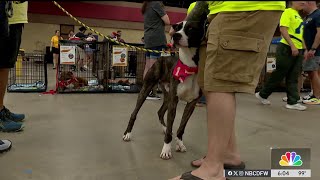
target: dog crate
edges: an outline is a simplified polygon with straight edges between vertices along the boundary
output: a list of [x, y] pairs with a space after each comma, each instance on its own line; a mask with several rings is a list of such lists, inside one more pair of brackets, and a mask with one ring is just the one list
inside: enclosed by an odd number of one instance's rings
[[[109, 42], [109, 67], [110, 67], [109, 72], [108, 88], [108, 92], [119, 93], [139, 93], [142, 86], [143, 80], [143, 76], [145, 64], [146, 59], [145, 52], [138, 49], [121, 46], [111, 42]], [[144, 44], [136, 44], [130, 43], [129, 45], [140, 47], [144, 47]]]
[[109, 66], [108, 62], [109, 52], [109, 47], [107, 43], [101, 42], [90, 42], [79, 40], [60, 40], [60, 59], [58, 68], [57, 83], [57, 93], [98, 93], [107, 92], [108, 78], [108, 72]]
[[26, 53], [22, 50], [20, 50], [14, 68], [10, 69], [7, 87], [7, 92], [45, 92], [47, 89], [47, 64], [44, 57], [44, 53]]

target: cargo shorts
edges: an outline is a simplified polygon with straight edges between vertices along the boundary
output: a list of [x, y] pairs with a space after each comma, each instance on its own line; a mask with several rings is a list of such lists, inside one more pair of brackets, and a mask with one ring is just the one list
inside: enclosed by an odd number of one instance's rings
[[200, 86], [204, 91], [215, 92], [231, 92], [254, 93], [259, 80], [260, 74], [263, 67], [264, 67], [269, 46], [279, 22], [282, 11], [251, 11], [248, 12], [219, 13], [208, 19], [212, 19], [208, 28], [206, 36], [207, 44], [200, 47], [199, 54], [200, 56], [198, 81]]
[[303, 62], [303, 71], [307, 72], [318, 71], [320, 68], [320, 56], [314, 56], [314, 57], [307, 60]]

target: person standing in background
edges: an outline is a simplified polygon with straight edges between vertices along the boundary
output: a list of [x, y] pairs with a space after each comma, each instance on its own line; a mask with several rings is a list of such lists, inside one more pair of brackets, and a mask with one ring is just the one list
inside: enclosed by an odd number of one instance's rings
[[55, 34], [51, 39], [51, 46], [50, 48], [53, 54], [53, 69], [56, 69], [58, 64], [60, 51], [59, 46], [59, 40], [60, 40], [64, 39], [60, 36], [60, 32], [61, 31], [57, 30], [56, 29]]
[[304, 34], [304, 38], [308, 52], [308, 56], [306, 61], [304, 61], [303, 66], [303, 71], [308, 73], [308, 75], [310, 78], [312, 86], [312, 96], [309, 98], [303, 101], [303, 103], [307, 104], [318, 105], [320, 104], [320, 79], [318, 73], [320, 69], [320, 50], [319, 46], [320, 42], [320, 11], [317, 7], [316, 1], [307, 1], [304, 10], [308, 14], [306, 18], [305, 25]]
[[[144, 1], [142, 7], [141, 11], [143, 15], [144, 19], [144, 44], [146, 49], [156, 50], [161, 51], [166, 48], [167, 42], [165, 32], [165, 25], [170, 25], [170, 20], [164, 9], [164, 4], [160, 1]], [[148, 71], [153, 65], [161, 55], [161, 53], [147, 52], [146, 55], [146, 61], [143, 78], [147, 73]], [[147, 98], [148, 99], [154, 99], [158, 100], [162, 99], [157, 95], [157, 84]]]
[[303, 51], [306, 49], [305, 44], [303, 38], [303, 21], [298, 11], [302, 10], [304, 8], [306, 1], [291, 1], [291, 7], [286, 9], [282, 14], [280, 21], [280, 30], [282, 37], [280, 42], [277, 47], [276, 54], [276, 70], [273, 71], [270, 77], [263, 87], [260, 92], [256, 93], [256, 97], [260, 100], [262, 104], [268, 105], [272, 103], [267, 99], [272, 93], [275, 88], [284, 78], [286, 79], [287, 97], [288, 97], [286, 107], [287, 109], [298, 110], [302, 111], [308, 108], [298, 103], [300, 97], [298, 89], [298, 79], [301, 74], [302, 70], [302, 64], [305, 54], [305, 58], [307, 51]]

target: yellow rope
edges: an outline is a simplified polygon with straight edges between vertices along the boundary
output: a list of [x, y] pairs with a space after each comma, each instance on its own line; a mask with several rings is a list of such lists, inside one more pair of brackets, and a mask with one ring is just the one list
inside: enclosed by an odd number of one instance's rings
[[72, 15], [67, 11], [59, 4], [55, 1], [53, 1], [54, 4], [76, 22], [90, 30], [98, 35], [99, 35], [105, 38], [110, 41], [123, 46], [139, 50], [147, 52], [162, 53], [174, 53], [172, 52], [178, 53], [175, 51], [160, 51], [148, 49], [143, 48], [134, 46], [120, 42], [116, 40], [110, 38], [106, 36], [92, 28], [83, 23]]

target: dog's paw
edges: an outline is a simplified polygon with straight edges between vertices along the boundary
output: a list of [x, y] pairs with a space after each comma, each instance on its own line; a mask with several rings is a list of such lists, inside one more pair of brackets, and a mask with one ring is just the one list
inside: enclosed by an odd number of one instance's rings
[[179, 152], [186, 152], [187, 150], [187, 149], [183, 143], [182, 139], [181, 141], [178, 137], [175, 138], [176, 142], [176, 151]]
[[162, 149], [162, 153], [161, 151], [160, 157], [165, 160], [171, 159], [172, 158], [171, 147], [171, 143], [168, 144], [164, 143], [164, 145]]
[[131, 141], [131, 133], [127, 133], [123, 136], [123, 140], [126, 141]]
[[162, 125], [162, 130], [165, 135], [166, 131], [167, 127]]

